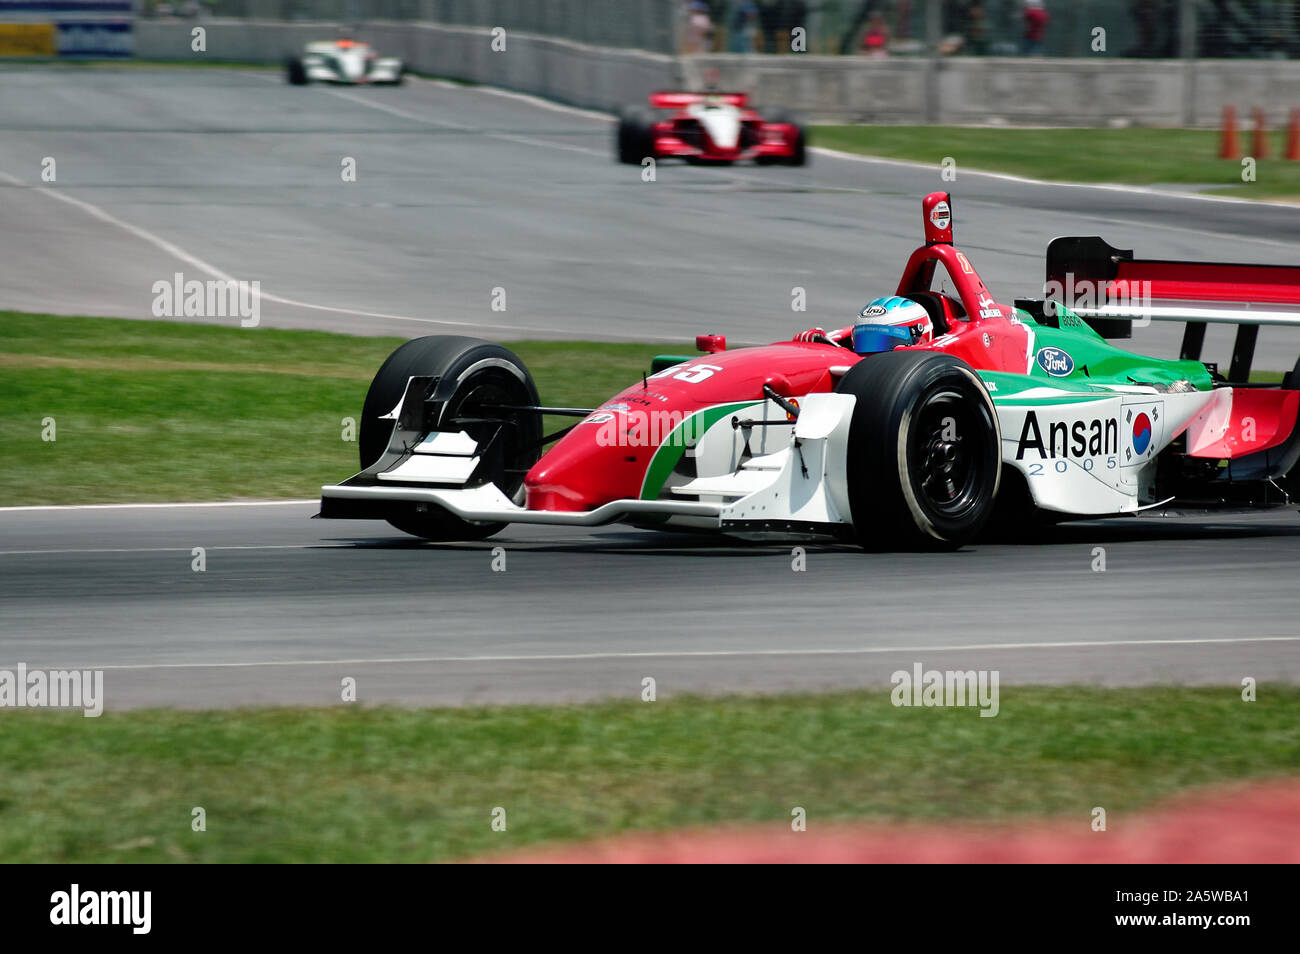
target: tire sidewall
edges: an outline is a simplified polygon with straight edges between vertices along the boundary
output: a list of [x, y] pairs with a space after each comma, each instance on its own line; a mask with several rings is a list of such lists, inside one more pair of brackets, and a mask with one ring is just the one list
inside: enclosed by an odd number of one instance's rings
[[365, 469], [380, 458], [392, 433], [393, 421], [382, 418], [393, 410], [404, 393], [407, 382], [411, 376], [425, 375], [443, 378], [460, 376], [477, 362], [494, 359], [513, 366], [523, 373], [520, 379], [533, 403], [538, 403], [538, 395], [535, 383], [521, 360], [510, 350], [497, 344], [463, 336], [429, 336], [408, 341], [390, 354], [373, 379], [364, 401], [358, 442], [361, 467]]
[[624, 110], [620, 116], [616, 145], [619, 162], [626, 164], [638, 165], [647, 157], [652, 157], [651, 144], [651, 118], [646, 111], [635, 109]]

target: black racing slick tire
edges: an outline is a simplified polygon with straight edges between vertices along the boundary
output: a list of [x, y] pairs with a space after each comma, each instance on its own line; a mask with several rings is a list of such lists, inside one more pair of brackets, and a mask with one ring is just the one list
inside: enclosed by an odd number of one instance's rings
[[[536, 386], [524, 363], [510, 350], [498, 344], [463, 336], [430, 336], [410, 340], [393, 352], [375, 375], [364, 402], [359, 430], [360, 463], [363, 470], [375, 463], [386, 450], [395, 421], [384, 418], [399, 404], [411, 376], [430, 376], [455, 385], [441, 405], [439, 424], [465, 431], [483, 446], [498, 433], [502, 446], [499, 469], [489, 477], [508, 498], [517, 499], [522, 492], [523, 476], [541, 455], [542, 418], [536, 413], [502, 411], [500, 406], [536, 406], [539, 402]], [[414, 510], [388, 519], [399, 530], [431, 540], [442, 541], [483, 539], [506, 526], [500, 523], [484, 524], [468, 522], [442, 509]], [[465, 418], [470, 422], [457, 426], [454, 419]]]
[[646, 157], [653, 158], [652, 116], [647, 109], [634, 108], [623, 111], [620, 116], [616, 134], [616, 154], [619, 162], [625, 164], [640, 165]]
[[956, 549], [979, 534], [995, 508], [1001, 472], [1001, 437], [996, 409], [982, 381], [969, 365], [950, 355], [919, 351], [897, 351], [866, 357], [842, 377], [836, 391], [855, 396], [847, 449], [847, 487], [853, 526], [860, 544], [869, 549]]
[[292, 57], [286, 60], [286, 81], [292, 85], [308, 85], [308, 79], [305, 67], [301, 59], [296, 57]]

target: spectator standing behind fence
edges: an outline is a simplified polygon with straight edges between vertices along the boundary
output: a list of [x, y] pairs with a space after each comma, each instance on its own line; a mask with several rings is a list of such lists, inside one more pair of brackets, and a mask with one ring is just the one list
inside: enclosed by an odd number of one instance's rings
[[733, 10], [728, 30], [728, 51], [734, 53], [748, 53], [754, 51], [758, 25], [758, 6], [751, 0], [739, 0]]
[[711, 52], [714, 28], [707, 4], [701, 0], [685, 0], [683, 6], [685, 13], [685, 24], [683, 33], [682, 52], [688, 54]]
[[986, 15], [982, 4], [976, 1], [968, 7], [966, 13], [966, 47], [972, 55], [981, 56], [988, 54], [989, 46], [988, 27]]
[[1042, 56], [1044, 35], [1050, 16], [1044, 7], [1043, 0], [1025, 0], [1023, 17], [1024, 25], [1023, 51], [1025, 55], [1034, 56]]
[[863, 35], [859, 52], [872, 57], [883, 57], [888, 56], [889, 31], [882, 12], [876, 11], [871, 14], [868, 20], [867, 28]]

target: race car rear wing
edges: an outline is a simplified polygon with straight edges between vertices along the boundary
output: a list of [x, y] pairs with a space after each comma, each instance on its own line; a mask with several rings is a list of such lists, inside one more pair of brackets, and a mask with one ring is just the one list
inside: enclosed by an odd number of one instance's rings
[[651, 94], [649, 98], [650, 107], [656, 109], [679, 109], [703, 102], [715, 102], [737, 107], [745, 107], [748, 101], [748, 94], [741, 92], [719, 92], [715, 93], [699, 92], [659, 91]]
[[1106, 338], [1130, 338], [1133, 321], [1169, 320], [1186, 322], [1180, 358], [1200, 361], [1207, 322], [1238, 325], [1228, 381], [1243, 383], [1248, 379], [1260, 325], [1287, 325], [1300, 328], [1300, 266], [1289, 266], [1134, 259], [1133, 251], [1114, 248], [1099, 237], [1060, 237], [1049, 243], [1046, 254], [1045, 298], [1061, 302]]

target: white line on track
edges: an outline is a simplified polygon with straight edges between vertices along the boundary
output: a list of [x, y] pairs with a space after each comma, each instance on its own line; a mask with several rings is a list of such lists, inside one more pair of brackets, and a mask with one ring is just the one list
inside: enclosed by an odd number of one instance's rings
[[[976, 176], [1015, 183], [1036, 186], [1088, 189], [1192, 200], [1285, 208], [1295, 211], [1298, 206], [1294, 203], [1281, 202], [1158, 189], [1149, 186], [1045, 180], [983, 170], [962, 168], [961, 174]], [[887, 165], [939, 172], [937, 164], [864, 155], [822, 147], [811, 146], [809, 151], [830, 158], [881, 165]]]
[[[41, 186], [30, 186], [15, 176], [0, 170], [0, 179], [18, 187], [42, 194], [74, 206], [87, 214], [154, 246], [182, 262], [219, 280], [226, 282], [235, 281], [233, 277], [214, 265], [196, 256], [177, 245], [148, 230], [118, 218], [95, 204], [74, 197], [64, 192]], [[323, 305], [261, 291], [261, 300], [296, 308], [340, 314], [435, 325], [498, 330], [528, 333], [543, 333], [563, 330], [492, 324], [486, 325], [482, 322], [460, 321], [427, 318]]]
[[282, 667], [299, 666], [443, 664], [456, 663], [587, 661], [655, 658], [659, 659], [688, 658], [773, 657], [879, 655], [887, 654], [1042, 649], [1154, 647], [1300, 641], [1300, 636], [1260, 636], [1256, 637], [1196, 638], [1160, 640], [1063, 641], [1059, 642], [996, 643], [961, 645], [873, 647], [779, 650], [722, 650], [541, 654], [512, 654], [459, 656], [398, 657], [221, 662], [113, 664], [75, 667], [113, 671], [136, 670]]
[[[0, 180], [67, 203], [104, 222], [121, 229], [200, 271], [226, 282], [235, 280], [231, 275], [156, 234], [112, 215], [97, 205], [56, 190], [41, 186], [30, 186], [19, 178], [0, 169]], [[262, 300], [294, 308], [345, 315], [489, 331], [503, 331], [515, 333], [549, 335], [569, 335], [584, 340], [590, 337], [590, 329], [576, 329], [557, 327], [534, 327], [481, 322], [437, 319], [324, 305], [281, 296], [263, 291], [259, 294]], [[608, 333], [602, 335], [603, 339], [660, 342], [681, 341], [680, 336]], [[555, 145], [537, 141], [541, 145]]]

